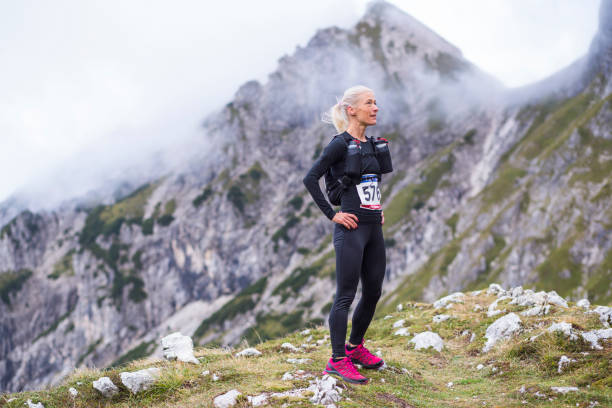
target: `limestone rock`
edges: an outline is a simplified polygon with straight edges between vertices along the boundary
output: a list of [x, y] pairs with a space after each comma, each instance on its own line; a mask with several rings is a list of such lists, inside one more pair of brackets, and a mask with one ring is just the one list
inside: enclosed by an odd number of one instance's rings
[[110, 379], [109, 377], [102, 377], [97, 380], [93, 382], [93, 388], [102, 394], [105, 398], [110, 398], [115, 395], [118, 394], [119, 390]]
[[336, 379], [326, 374], [321, 379], [317, 378], [309, 384], [308, 390], [312, 391], [315, 394], [310, 398], [310, 402], [314, 404], [320, 404], [325, 405], [334, 403], [340, 401], [342, 389], [336, 386]]
[[45, 408], [43, 404], [40, 402], [36, 403], [32, 403], [30, 399], [29, 398], [26, 402], [28, 408]]
[[312, 362], [312, 360], [307, 358], [288, 358], [286, 361], [293, 364], [307, 364], [311, 362]]
[[559, 322], [561, 323], [554, 323], [548, 328], [548, 332], [561, 332], [566, 336], [570, 338], [570, 340], [575, 340], [578, 338], [573, 329], [571, 323], [563, 322]]
[[583, 298], [576, 303], [576, 306], [583, 308], [588, 310], [590, 307], [590, 302], [588, 299], [584, 298]]
[[281, 349], [292, 352], [299, 352], [302, 351], [293, 345], [293, 344], [286, 342], [282, 344], [281, 345]]
[[577, 362], [575, 361], [577, 360], [573, 359], [566, 357], [568, 356], [562, 355], [558, 363], [558, 373], [561, 374], [564, 368], [568, 366], [573, 362]]
[[496, 295], [498, 296], [505, 295], [506, 291], [499, 284], [495, 283], [491, 283], [488, 288], [486, 292], [487, 295]]
[[233, 389], [229, 391], [214, 398], [213, 403], [215, 408], [229, 408], [234, 406], [237, 402], [237, 397], [241, 395], [240, 391]]
[[536, 305], [529, 309], [525, 310], [519, 313], [523, 316], [535, 316], [546, 315], [549, 313], [550, 309], [550, 305]]
[[393, 325], [392, 327], [394, 328], [398, 328], [403, 327], [405, 320], [403, 319], [396, 321]]
[[465, 296], [462, 292], [456, 292], [449, 295], [439, 299], [434, 302], [433, 306], [436, 310], [437, 309], [447, 306], [450, 303], [463, 303], [463, 300]]
[[610, 327], [610, 324], [612, 324], [612, 307], [604, 306], [598, 306], [591, 312], [599, 314], [600, 320], [605, 327]]
[[74, 398], [78, 395], [78, 391], [73, 387], [70, 387], [69, 390], [70, 395]]
[[193, 340], [188, 336], [184, 336], [179, 332], [175, 332], [161, 339], [161, 343], [164, 357], [169, 360], [176, 360], [195, 364], [199, 364], [199, 362], [195, 357], [193, 353]]
[[488, 327], [485, 334], [487, 341], [483, 348], [483, 352], [487, 352], [500, 340], [508, 338], [521, 329], [521, 321], [518, 315], [514, 313], [510, 313], [499, 318]]
[[557, 387], [553, 386], [552, 385], [551, 390], [557, 393], [565, 394], [569, 392], [577, 392], [580, 390], [576, 387], [571, 387], [573, 386], [565, 387]]
[[399, 336], [409, 336], [410, 334], [408, 330], [408, 328], [400, 328], [394, 332], [394, 335]]
[[612, 328], [607, 328], [609, 329], [604, 329], [594, 330], [586, 332], [581, 333], [582, 338], [591, 344], [592, 349], [598, 349], [600, 350], [604, 348], [599, 345], [599, 340], [606, 339], [612, 339]]
[[409, 341], [415, 344], [415, 350], [424, 349], [431, 347], [440, 352], [444, 346], [442, 338], [436, 333], [430, 331], [426, 331], [415, 335], [415, 337]]
[[448, 319], [452, 318], [452, 316], [445, 314], [441, 314], [433, 317], [433, 322], [435, 323], [439, 323], [448, 320]]
[[146, 390], [159, 378], [160, 374], [160, 369], [156, 367], [149, 368], [140, 370], [133, 372], [121, 372], [120, 375], [121, 380], [124, 386], [130, 390], [134, 395], [142, 391]]
[[262, 353], [256, 349], [254, 348], [247, 348], [243, 350], [235, 355], [237, 357], [250, 357], [254, 356], [256, 357], [261, 355]]

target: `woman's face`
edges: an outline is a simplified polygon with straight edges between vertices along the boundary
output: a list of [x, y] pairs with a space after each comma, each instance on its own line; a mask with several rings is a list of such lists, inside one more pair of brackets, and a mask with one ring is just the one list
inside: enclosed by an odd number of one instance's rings
[[354, 118], [362, 125], [368, 126], [375, 125], [377, 116], [378, 108], [376, 104], [376, 100], [373, 92], [365, 92], [360, 95], [357, 103], [353, 106], [349, 106], [347, 110], [349, 114]]

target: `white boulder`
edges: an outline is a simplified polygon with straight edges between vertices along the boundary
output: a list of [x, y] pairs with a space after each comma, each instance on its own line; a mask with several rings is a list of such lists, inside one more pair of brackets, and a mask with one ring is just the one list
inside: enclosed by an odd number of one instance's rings
[[583, 308], [588, 310], [590, 307], [590, 302], [588, 299], [584, 298], [583, 298], [576, 303], [576, 306]]
[[312, 362], [312, 360], [307, 358], [288, 358], [286, 361], [292, 364], [307, 364], [311, 362]]
[[548, 332], [560, 332], [564, 334], [566, 336], [570, 338], [570, 340], [575, 340], [578, 338], [573, 329], [571, 323], [563, 322], [559, 322], [561, 323], [554, 323], [548, 328]]
[[451, 318], [452, 316], [445, 314], [441, 314], [433, 317], [433, 321], [434, 323], [438, 323], [442, 322]]
[[31, 399], [28, 399], [26, 402], [28, 408], [45, 408], [43, 404], [41, 402], [35, 403], [37, 404], [32, 403]]
[[599, 340], [606, 339], [612, 339], [612, 328], [607, 329], [599, 329], [581, 333], [581, 335], [585, 341], [589, 342], [592, 348], [601, 350], [603, 347], [599, 345]]
[[568, 366], [573, 362], [577, 362], [575, 361], [577, 360], [573, 359], [566, 357], [568, 356], [562, 355], [558, 363], [558, 373], [560, 374], [566, 366]]
[[405, 320], [406, 319], [402, 319], [397, 321], [393, 324], [392, 328], [393, 327], [394, 328], [398, 328], [403, 327]]
[[313, 381], [311, 381], [308, 390], [312, 391], [314, 394], [310, 399], [310, 403], [324, 405], [333, 404], [341, 399], [340, 393], [342, 392], [341, 388], [336, 386], [336, 379], [326, 374], [321, 379], [317, 378]]
[[240, 391], [233, 389], [229, 391], [214, 398], [213, 403], [215, 408], [229, 408], [234, 406], [237, 402], [237, 397], [241, 395]]
[[549, 313], [550, 309], [550, 305], [536, 305], [529, 309], [525, 310], [519, 313], [523, 316], [535, 316], [546, 315]]
[[610, 327], [610, 324], [612, 324], [612, 307], [604, 306], [598, 306], [591, 312], [599, 314], [600, 320], [605, 327]]
[[260, 356], [262, 353], [256, 349], [254, 348], [247, 348], [234, 355], [237, 357], [245, 357]]
[[557, 393], [565, 394], [569, 392], [577, 392], [580, 390], [576, 387], [557, 387], [553, 386], [552, 385], [551, 390]]
[[300, 352], [300, 349], [299, 349], [292, 344], [288, 342], [284, 342], [286, 343], [281, 344], [281, 349], [286, 350], [292, 352]]
[[159, 378], [160, 374], [160, 369], [156, 367], [151, 367], [153, 368], [144, 369], [133, 372], [121, 372], [120, 375], [121, 381], [125, 387], [129, 389], [134, 395], [142, 391], [146, 390]]
[[410, 334], [408, 330], [408, 328], [400, 328], [394, 332], [394, 335], [399, 336], [410, 336]]
[[119, 390], [111, 380], [109, 377], [102, 377], [92, 383], [93, 388], [95, 389], [106, 398], [110, 398], [115, 395], [118, 394]]
[[486, 292], [487, 295], [497, 295], [497, 296], [506, 294], [506, 292], [501, 285], [500, 285], [496, 283], [491, 283], [488, 288]]
[[487, 341], [483, 348], [483, 352], [487, 352], [500, 340], [508, 338], [521, 329], [521, 325], [522, 323], [519, 316], [514, 313], [510, 313], [499, 318], [488, 327], [485, 334]]
[[462, 292], [456, 292], [439, 299], [434, 302], [433, 306], [436, 310], [440, 308], [445, 307], [450, 303], [463, 303], [465, 296]]
[[195, 357], [193, 353], [193, 340], [188, 336], [184, 336], [179, 332], [175, 332], [161, 339], [161, 343], [164, 357], [169, 360], [176, 360], [195, 364], [199, 364], [199, 362]]
[[70, 387], [69, 390], [69, 394], [70, 392], [71, 397], [75, 398], [78, 394], [78, 392], [74, 387]]
[[498, 310], [497, 307], [498, 303], [503, 300], [507, 299], [511, 299], [511, 297], [509, 296], [503, 295], [497, 299], [492, 303], [489, 306], [487, 312], [487, 317], [491, 317], [504, 312], [506, 311], [505, 309], [501, 310]]
[[424, 349], [431, 347], [440, 352], [444, 346], [442, 339], [438, 334], [430, 331], [426, 331], [415, 335], [415, 337], [409, 341], [415, 344], [415, 350]]

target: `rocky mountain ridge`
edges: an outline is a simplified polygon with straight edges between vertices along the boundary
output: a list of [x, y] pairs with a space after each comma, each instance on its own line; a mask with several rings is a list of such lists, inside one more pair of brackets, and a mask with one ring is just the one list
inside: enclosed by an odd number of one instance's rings
[[334, 27], [318, 31], [308, 45], [281, 59], [265, 85], [252, 80], [239, 88], [233, 100], [204, 121], [205, 137], [215, 149], [201, 153], [183, 169], [147, 184], [115, 202], [37, 213], [23, 211], [0, 229], [0, 389], [15, 391], [56, 383], [76, 367], [108, 365], [160, 352], [154, 340], [176, 329], [193, 336], [197, 342], [228, 344], [276, 337], [308, 323], [324, 323], [333, 295], [334, 263], [330, 223], [319, 213], [301, 184], [302, 177], [334, 132], [320, 121], [320, 115], [346, 87], [364, 81], [376, 91], [381, 107], [379, 123], [371, 133], [389, 138], [396, 171], [382, 181], [388, 268], [379, 314], [390, 310], [398, 299], [434, 300], [441, 295], [497, 281], [508, 286], [547, 287], [570, 299], [589, 298], [592, 302], [609, 303], [612, 262], [609, 239], [611, 178], [610, 28], [612, 1], [604, 0], [601, 7], [600, 28], [587, 57], [573, 68], [528, 89], [507, 90], [462, 57], [460, 51], [408, 15], [384, 2], [374, 3], [355, 27], [345, 30]]

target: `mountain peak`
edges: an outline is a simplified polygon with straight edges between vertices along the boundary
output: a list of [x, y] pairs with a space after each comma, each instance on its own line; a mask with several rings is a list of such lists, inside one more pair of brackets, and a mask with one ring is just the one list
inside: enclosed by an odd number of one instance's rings
[[430, 49], [448, 53], [457, 57], [463, 57], [462, 53], [459, 48], [449, 42], [434, 31], [408, 13], [394, 5], [384, 0], [377, 0], [369, 3], [365, 14], [360, 21], [360, 23], [366, 22], [370, 23], [375, 22], [384, 22], [390, 31], [398, 31], [411, 38], [412, 42], [427, 46]]
[[601, 0], [599, 15], [599, 26], [598, 31], [591, 44], [589, 52], [589, 68], [597, 73], [612, 74], [612, 0]]

